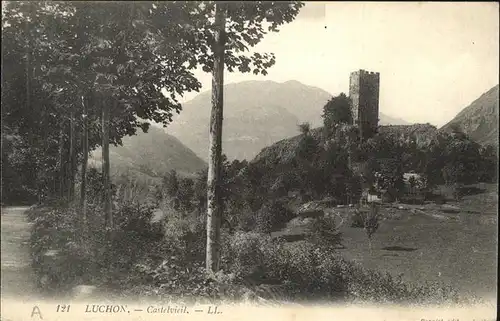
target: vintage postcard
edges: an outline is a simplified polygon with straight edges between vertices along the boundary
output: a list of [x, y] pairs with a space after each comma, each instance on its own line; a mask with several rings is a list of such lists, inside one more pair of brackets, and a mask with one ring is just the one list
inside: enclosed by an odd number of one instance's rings
[[499, 4], [495, 2], [455, 2], [147, 1], [2, 1], [1, 321], [48, 320], [369, 320], [468, 321], [497, 320], [499, 52]]

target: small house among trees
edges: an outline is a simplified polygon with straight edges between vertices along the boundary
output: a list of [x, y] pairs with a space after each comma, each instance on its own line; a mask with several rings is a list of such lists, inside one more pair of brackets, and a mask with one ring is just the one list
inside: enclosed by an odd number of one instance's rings
[[382, 201], [382, 199], [379, 193], [373, 192], [368, 191], [367, 196], [367, 202], [370, 203], [381, 203]]

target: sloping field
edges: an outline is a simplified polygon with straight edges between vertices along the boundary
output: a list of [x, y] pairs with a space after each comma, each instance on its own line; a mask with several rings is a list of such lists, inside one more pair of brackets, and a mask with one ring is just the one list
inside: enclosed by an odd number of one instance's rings
[[[349, 208], [341, 208], [327, 209], [326, 212], [336, 216], [342, 224], [339, 228], [343, 234], [343, 244], [345, 248], [338, 250], [345, 258], [359, 262], [367, 268], [388, 272], [394, 275], [402, 274], [403, 280], [420, 283], [428, 281], [438, 281], [453, 287], [463, 294], [473, 293], [485, 297], [496, 295], [497, 272], [497, 186], [484, 184], [472, 189], [471, 195], [466, 196], [458, 203], [414, 205], [402, 205], [402, 209], [391, 206], [382, 206], [381, 211], [385, 218], [372, 239], [372, 250], [370, 251], [368, 240], [364, 229], [351, 227], [350, 220], [353, 210]], [[285, 236], [290, 233], [290, 241], [300, 241], [300, 235], [307, 231], [308, 220], [299, 221], [295, 219], [288, 227], [273, 234]]]

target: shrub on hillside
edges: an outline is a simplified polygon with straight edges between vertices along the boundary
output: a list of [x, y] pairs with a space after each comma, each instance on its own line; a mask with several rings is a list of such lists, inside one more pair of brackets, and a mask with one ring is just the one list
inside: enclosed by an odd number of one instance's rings
[[322, 251], [309, 242], [299, 242], [288, 248], [283, 242], [271, 239], [268, 235], [252, 232], [248, 233], [238, 232], [229, 239], [223, 251], [228, 259], [227, 269], [235, 273], [236, 278], [254, 284], [280, 284], [279, 292], [267, 293], [277, 300], [292, 300], [316, 297], [316, 298], [337, 297], [342, 293], [343, 284], [340, 278], [341, 274], [339, 268], [334, 268], [334, 264], [329, 261], [334, 259], [335, 255], [327, 251]]
[[310, 228], [310, 232], [308, 236], [308, 239], [311, 243], [321, 247], [329, 248], [330, 249], [335, 248], [341, 245], [342, 239], [342, 234], [338, 230], [334, 217], [328, 216], [324, 216], [314, 220]]
[[330, 136], [334, 131], [335, 127], [339, 124], [348, 124], [352, 122], [352, 118], [351, 103], [350, 99], [342, 92], [339, 96], [333, 97], [327, 102], [323, 108], [323, 113], [322, 115], [324, 124], [324, 128]]
[[256, 229], [257, 220], [256, 217], [256, 213], [248, 206], [241, 208], [237, 216], [236, 223], [236, 229], [241, 231], [248, 232]]
[[257, 213], [256, 218], [256, 231], [264, 233], [268, 233], [276, 229], [281, 227], [294, 217], [294, 214], [285, 206], [283, 202], [275, 200], [264, 203], [264, 204]]
[[229, 237], [224, 249], [224, 255], [228, 260], [228, 267], [238, 278], [245, 279], [257, 279], [265, 275], [265, 254], [263, 249], [270, 244], [270, 238], [264, 234], [253, 232], [236, 232], [235, 234]]
[[287, 287], [287, 291], [292, 298], [297, 299], [312, 298], [317, 295], [320, 296], [328, 296], [328, 285], [324, 284], [318, 274], [318, 267], [327, 256], [319, 255], [320, 249], [316, 246], [308, 242], [300, 242], [295, 246], [288, 248], [281, 266], [276, 268], [284, 271], [283, 274]]
[[162, 222], [164, 233], [163, 242], [162, 240], [163, 246], [168, 253], [182, 256], [187, 261], [199, 260], [205, 257], [204, 256], [206, 243], [206, 233], [205, 218], [196, 212], [188, 213], [181, 211], [177, 211], [172, 209], [164, 208], [166, 214]]
[[163, 240], [163, 232], [161, 224], [152, 224], [151, 221], [153, 213], [153, 206], [136, 203], [124, 203], [120, 207], [114, 211], [115, 227], [112, 244], [110, 250], [114, 253], [112, 262], [114, 267], [122, 271], [126, 271], [131, 268], [134, 263], [144, 258], [148, 253], [150, 249]]

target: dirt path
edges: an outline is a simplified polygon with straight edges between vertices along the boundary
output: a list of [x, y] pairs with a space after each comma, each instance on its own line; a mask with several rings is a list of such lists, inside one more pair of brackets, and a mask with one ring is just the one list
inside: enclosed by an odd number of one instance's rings
[[29, 250], [30, 224], [27, 220], [25, 214], [28, 207], [7, 207], [2, 208], [1, 219], [1, 288], [2, 298], [6, 297], [25, 298], [31, 297], [36, 294], [35, 279], [30, 264], [31, 263]]

